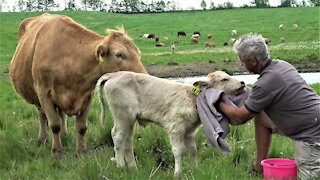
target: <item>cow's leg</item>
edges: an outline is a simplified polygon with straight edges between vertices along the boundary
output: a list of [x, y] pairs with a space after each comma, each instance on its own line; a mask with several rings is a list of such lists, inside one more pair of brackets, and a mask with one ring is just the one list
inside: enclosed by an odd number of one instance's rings
[[60, 137], [60, 133], [62, 122], [53, 102], [52, 101], [48, 95], [48, 93], [47, 92], [42, 90], [39, 87], [40, 91], [39, 90], [38, 93], [39, 100], [42, 108], [47, 117], [49, 126], [50, 127], [53, 134], [52, 143], [52, 154], [54, 158], [60, 158], [62, 155], [62, 146]]
[[115, 120], [114, 124], [114, 128], [113, 126], [111, 133], [114, 144], [115, 160], [116, 158], [117, 167], [123, 167], [125, 166], [124, 155], [124, 148], [123, 148], [125, 145], [125, 136], [126, 132], [123, 131], [121, 125], [120, 127]]
[[186, 134], [186, 135], [184, 139], [185, 146], [186, 146], [190, 154], [193, 161], [193, 165], [194, 164], [196, 168], [198, 165], [196, 157], [197, 152], [197, 148], [193, 133], [189, 133], [191, 134]]
[[85, 136], [87, 129], [87, 123], [86, 125], [89, 109], [90, 106], [92, 101], [92, 96], [91, 94], [87, 101], [87, 103], [83, 111], [79, 113], [76, 117], [76, 123], [77, 137], [77, 141], [76, 150], [77, 154], [79, 154], [85, 151], [87, 147], [86, 148]]
[[58, 109], [58, 112], [62, 122], [61, 133], [63, 135], [67, 135], [68, 133], [67, 125], [66, 116], [64, 112], [60, 109]]
[[127, 135], [125, 145], [125, 158], [128, 164], [128, 166], [130, 169], [134, 169], [137, 170], [137, 166], [134, 155], [133, 146], [133, 138], [134, 124], [128, 124], [127, 131]]
[[38, 141], [38, 145], [44, 145], [47, 139], [47, 133], [48, 123], [47, 118], [45, 114], [41, 108], [37, 108], [39, 123], [39, 128]]
[[186, 149], [184, 142], [184, 134], [183, 132], [175, 133], [169, 132], [170, 143], [172, 147], [172, 151], [175, 159], [175, 167], [174, 176], [178, 178], [182, 177], [181, 176], [182, 170], [182, 160], [184, 153], [185, 155]]

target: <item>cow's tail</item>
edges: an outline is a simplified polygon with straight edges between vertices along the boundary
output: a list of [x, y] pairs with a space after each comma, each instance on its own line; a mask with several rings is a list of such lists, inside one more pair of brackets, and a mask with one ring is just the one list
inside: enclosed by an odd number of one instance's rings
[[105, 83], [110, 79], [110, 78], [109, 74], [106, 74], [102, 76], [98, 79], [96, 86], [97, 91], [98, 95], [98, 97], [101, 109], [101, 117], [100, 115], [102, 127], [105, 127], [106, 119], [106, 106], [105, 101], [103, 95], [103, 91]]

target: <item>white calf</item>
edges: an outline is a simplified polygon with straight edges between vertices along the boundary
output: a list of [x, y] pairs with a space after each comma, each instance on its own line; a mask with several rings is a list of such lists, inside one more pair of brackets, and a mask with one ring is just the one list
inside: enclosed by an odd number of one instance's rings
[[[132, 142], [134, 125], [137, 120], [140, 125], [146, 126], [148, 122], [152, 122], [159, 125], [167, 130], [175, 161], [175, 168], [174, 175], [180, 178], [182, 171], [181, 165], [183, 156], [188, 150], [195, 159], [197, 150], [194, 136], [201, 124], [196, 107], [196, 97], [192, 92], [193, 86], [190, 84], [186, 84], [160, 78], [145, 74], [135, 73], [122, 71], [122, 72], [111, 73], [103, 75], [97, 82], [97, 86], [99, 98], [102, 110], [102, 119], [103, 125], [105, 120], [105, 105], [102, 93], [102, 87], [104, 86], [105, 93], [110, 110], [114, 120], [114, 126], [111, 133], [114, 142], [115, 158], [118, 167], [125, 167], [125, 160], [130, 168], [137, 169], [137, 167], [134, 155]], [[209, 81], [196, 82], [209, 87], [225, 90], [226, 93], [233, 94], [243, 90], [245, 84], [233, 78], [221, 71], [208, 74]]]

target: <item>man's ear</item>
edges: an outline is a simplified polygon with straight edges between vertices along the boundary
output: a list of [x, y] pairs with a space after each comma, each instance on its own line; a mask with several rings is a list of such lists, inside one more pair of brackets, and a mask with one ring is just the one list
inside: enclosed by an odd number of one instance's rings
[[96, 51], [95, 56], [97, 60], [101, 63], [104, 63], [104, 59], [105, 57], [108, 53], [108, 48], [104, 46], [101, 44], [100, 44], [96, 47]]

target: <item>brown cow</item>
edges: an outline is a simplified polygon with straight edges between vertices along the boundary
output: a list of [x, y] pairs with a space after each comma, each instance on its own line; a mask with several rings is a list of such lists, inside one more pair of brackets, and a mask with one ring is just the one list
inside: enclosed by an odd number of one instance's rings
[[14, 87], [17, 93], [21, 95], [27, 102], [37, 107], [40, 124], [39, 135], [38, 139], [40, 144], [45, 144], [47, 137], [47, 122], [53, 133], [52, 148], [52, 154], [56, 159], [62, 156], [62, 146], [59, 134], [68, 132], [64, 125], [65, 115], [71, 116], [76, 115], [77, 145], [77, 154], [86, 150], [85, 135], [87, 127], [86, 123], [95, 85], [99, 77], [105, 73], [125, 70], [144, 73], [147, 73], [140, 59], [140, 51], [130, 38], [126, 35], [124, 29], [114, 30], [109, 29], [107, 37], [101, 36], [79, 24], [68, 17], [59, 15], [53, 15], [46, 13], [40, 16], [26, 19], [20, 24], [19, 31], [19, 39], [15, 54], [12, 59], [10, 69], [10, 76]]

